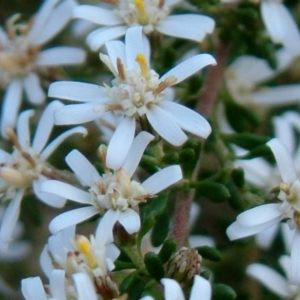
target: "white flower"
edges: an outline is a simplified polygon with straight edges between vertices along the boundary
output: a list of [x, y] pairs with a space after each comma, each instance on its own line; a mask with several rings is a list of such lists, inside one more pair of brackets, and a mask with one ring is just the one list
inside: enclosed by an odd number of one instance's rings
[[47, 73], [49, 67], [83, 63], [85, 58], [85, 52], [80, 49], [72, 47], [55, 47], [44, 50], [40, 50], [43, 46], [63, 29], [70, 19], [72, 10], [76, 5], [75, 0], [46, 0], [35, 17], [27, 24], [20, 24], [16, 23], [21, 15], [15, 15], [10, 18], [7, 23], [7, 33], [0, 26], [0, 85], [1, 89], [6, 89], [2, 108], [1, 123], [1, 134], [6, 137], [5, 126], [14, 127], [16, 123], [19, 108], [21, 104], [23, 90], [31, 104], [40, 104], [44, 102], [46, 95], [41, 85], [38, 73]]
[[132, 26], [143, 26], [144, 33], [148, 34], [155, 31], [171, 36], [193, 40], [199, 42], [203, 40], [207, 33], [211, 33], [214, 29], [215, 24], [214, 20], [206, 16], [194, 14], [169, 15], [171, 7], [179, 1], [175, 0], [159, 1], [161, 0], [120, 0], [110, 7], [102, 7], [87, 5], [81, 5], [76, 7], [73, 14], [75, 18], [79, 18], [87, 20], [101, 26], [100, 28], [93, 31], [87, 36], [87, 42], [92, 50], [97, 50], [106, 42], [120, 37], [125, 35], [126, 30]]
[[97, 300], [99, 299], [94, 288], [93, 284], [88, 276], [84, 273], [78, 273], [73, 275], [72, 281], [66, 277], [65, 271], [61, 270], [53, 270], [51, 274], [49, 282], [49, 286], [45, 289], [41, 280], [39, 277], [35, 277], [23, 279], [21, 285], [22, 293], [26, 300], [87, 300]]
[[267, 143], [267, 144], [271, 149], [275, 157], [279, 170], [281, 176], [282, 182], [278, 184], [279, 193], [278, 198], [282, 202], [266, 204], [256, 207], [242, 213], [238, 216], [236, 221], [227, 228], [227, 234], [230, 239], [233, 240], [253, 235], [276, 224], [281, 221], [285, 220], [294, 234], [291, 246], [291, 282], [295, 283], [299, 283], [300, 275], [300, 220], [300, 182], [297, 177], [296, 169], [291, 155], [286, 147], [277, 139], [273, 139]]
[[[288, 280], [283, 276], [269, 267], [261, 264], [255, 263], [247, 267], [246, 273], [258, 281], [275, 294], [280, 297], [287, 299], [300, 300], [300, 290], [299, 285], [290, 284]], [[280, 265], [288, 279], [289, 276], [290, 265], [291, 261], [289, 256], [282, 256], [279, 260]]]
[[140, 217], [138, 213], [138, 206], [140, 202], [145, 202], [147, 198], [151, 198], [157, 193], [180, 180], [182, 176], [180, 167], [176, 165], [165, 168], [154, 174], [141, 184], [130, 179], [134, 172], [148, 143], [153, 139], [153, 136], [146, 132], [141, 132], [135, 139], [131, 147], [128, 155], [122, 167], [117, 170], [110, 170], [106, 167], [106, 171], [101, 177], [95, 168], [81, 153], [76, 150], [71, 151], [66, 158], [68, 164], [81, 181], [88, 187], [88, 191], [85, 191], [68, 184], [54, 180], [45, 181], [42, 185], [42, 191], [49, 192], [69, 199], [76, 202], [87, 206], [75, 209], [64, 213], [54, 218], [51, 222], [49, 226], [51, 232], [56, 233], [67, 227], [81, 222], [97, 214], [104, 215], [100, 221], [98, 228], [106, 235], [106, 241], [109, 242], [113, 241], [112, 231], [114, 224], [118, 221], [130, 235], [136, 232], [140, 229]]
[[[50, 97], [82, 102], [82, 104], [69, 105], [55, 113], [55, 124], [79, 124], [100, 118], [105, 113], [116, 114], [122, 118], [108, 146], [108, 166], [116, 169], [120, 167], [132, 142], [138, 122], [142, 128], [148, 121], [157, 133], [170, 143], [176, 146], [182, 145], [187, 139], [184, 130], [205, 138], [210, 134], [211, 128], [209, 124], [202, 116], [180, 104], [173, 102], [168, 88], [180, 82], [206, 66], [216, 62], [210, 54], [202, 54], [194, 56], [175, 67], [161, 77], [153, 70], [149, 69], [149, 61], [150, 51], [149, 44], [142, 38], [142, 27], [133, 27], [126, 32], [126, 44], [119, 41], [111, 41], [106, 44], [108, 56], [101, 54], [100, 56], [116, 77], [112, 82], [112, 86], [101, 87], [97, 85], [75, 82], [56, 82], [51, 85], [49, 91]], [[120, 150], [119, 144], [123, 144]]]
[[[211, 291], [211, 286], [209, 281], [198, 275], [194, 275], [194, 282], [189, 299], [192, 300], [210, 300], [212, 292]], [[161, 283], [163, 284], [165, 289], [164, 294], [166, 300], [185, 300], [182, 290], [178, 282], [172, 279], [167, 278], [163, 278], [162, 280], [161, 278]]]
[[10, 201], [2, 219], [0, 231], [0, 245], [3, 246], [8, 244], [11, 240], [13, 231], [20, 213], [20, 206], [23, 195], [32, 188], [35, 194], [39, 199], [48, 204], [55, 207], [62, 207], [67, 199], [61, 197], [41, 192], [40, 187], [41, 183], [46, 179], [55, 175], [53, 169], [45, 162], [48, 158], [64, 139], [75, 133], [86, 134], [86, 130], [82, 127], [77, 127], [64, 133], [59, 136], [47, 146], [46, 145], [54, 125], [53, 118], [53, 112], [58, 108], [63, 106], [64, 105], [56, 100], [47, 106], [42, 115], [36, 129], [35, 135], [32, 142], [30, 136], [29, 121], [33, 114], [33, 110], [28, 110], [20, 114], [17, 125], [17, 135], [9, 128], [6, 130], [15, 147], [14, 151], [10, 154], [0, 148], [0, 197], [5, 201]]

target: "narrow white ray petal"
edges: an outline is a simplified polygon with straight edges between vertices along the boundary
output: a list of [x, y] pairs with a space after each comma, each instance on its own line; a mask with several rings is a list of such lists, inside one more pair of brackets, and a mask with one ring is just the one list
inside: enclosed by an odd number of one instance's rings
[[127, 233], [132, 234], [138, 232], [140, 228], [141, 224], [141, 222], [140, 217], [138, 213], [132, 209], [128, 208], [128, 209], [124, 211], [120, 211], [118, 221], [124, 228], [127, 232]]
[[153, 105], [147, 112], [146, 116], [149, 122], [154, 129], [160, 136], [173, 145], [178, 146], [182, 145], [187, 139], [187, 137], [174, 119], [173, 116], [166, 111], [160, 108], [159, 106]]
[[215, 243], [214, 239], [208, 236], [198, 235], [189, 235], [188, 240], [189, 244], [191, 248], [194, 248], [203, 246], [216, 247], [216, 243]]
[[279, 225], [281, 224], [276, 224], [272, 226], [271, 227], [264, 230], [255, 235], [255, 239], [258, 246], [261, 248], [266, 250], [270, 248], [273, 241], [274, 241], [275, 237], [278, 232], [280, 226]]
[[183, 105], [170, 101], [163, 101], [158, 105], [162, 108], [172, 114], [178, 124], [182, 129], [201, 137], [207, 138], [211, 132], [211, 127], [207, 120], [199, 114]]
[[119, 217], [119, 210], [115, 210], [109, 209], [103, 216], [100, 220], [99, 224], [97, 228], [95, 236], [96, 236], [96, 240], [100, 240], [104, 241], [105, 244], [110, 243], [114, 241], [113, 234], [113, 228]]
[[192, 287], [191, 294], [189, 299], [192, 300], [198, 300], [200, 296], [201, 298], [201, 300], [211, 300], [212, 290], [210, 282], [204, 278], [198, 275], [195, 275], [194, 278], [194, 282]]
[[3, 137], [6, 137], [5, 129], [6, 127], [10, 127], [14, 128], [15, 127], [22, 99], [22, 80], [20, 79], [13, 79], [7, 88], [4, 97], [2, 106], [1, 123], [1, 133]]
[[280, 204], [276, 203], [272, 203], [268, 204], [264, 204], [245, 211], [238, 215], [237, 220], [241, 226], [253, 226], [262, 224], [266, 222], [268, 222], [274, 219], [276, 219], [282, 215], [282, 213], [279, 208], [280, 208]]
[[55, 194], [67, 199], [83, 204], [91, 204], [91, 197], [89, 193], [82, 190], [67, 183], [55, 180], [45, 180], [41, 185], [41, 191]]
[[128, 26], [117, 26], [113, 27], [103, 27], [95, 30], [90, 33], [87, 37], [86, 41], [92, 51], [96, 51], [100, 49], [106, 42], [116, 39], [125, 35], [127, 27]]
[[2, 149], [0, 149], [0, 163], [4, 162], [9, 159], [10, 155], [10, 154]]
[[237, 221], [233, 223], [227, 228], [226, 233], [228, 237], [230, 240], [234, 240], [242, 238], [251, 236], [274, 225], [279, 222], [280, 222], [281, 217], [276, 218], [278, 219], [273, 219], [268, 222], [267, 222], [249, 227], [241, 226]]
[[9, 204], [5, 211], [1, 224], [0, 233], [0, 247], [4, 247], [4, 249], [7, 247], [12, 240], [14, 230], [19, 217], [20, 211], [21, 202], [25, 191], [25, 189], [20, 188], [16, 193], [16, 194]]
[[180, 300], [185, 300], [182, 290], [178, 282], [172, 279], [166, 278], [161, 279], [161, 281], [164, 287], [164, 292], [165, 300], [175, 300], [173, 299]]
[[249, 95], [251, 102], [256, 103], [262, 105], [266, 105], [270, 106], [275, 105], [286, 105], [291, 104], [298, 103], [300, 99], [300, 84], [291, 84], [289, 85], [285, 85], [276, 87], [266, 88], [262, 88], [257, 91], [250, 94]]
[[173, 68], [161, 77], [160, 80], [162, 81], [168, 78], [169, 77], [175, 77], [177, 81], [173, 84], [176, 84], [180, 82], [189, 77], [203, 68], [209, 65], [216, 65], [216, 62], [214, 58], [209, 54], [199, 54], [188, 59]]
[[41, 268], [47, 277], [49, 278], [54, 267], [52, 263], [52, 260], [49, 254], [49, 250], [48, 245], [45, 245], [41, 253], [39, 261]]
[[60, 0], [47, 0], [49, 1], [44, 1], [43, 5], [40, 8], [38, 12], [33, 20], [33, 23], [29, 30], [28, 35], [29, 39], [32, 41], [38, 36], [43, 29], [49, 18], [55, 6], [59, 1]]
[[74, 281], [77, 293], [78, 300], [87, 300], [85, 299], [93, 300], [97, 300], [98, 298], [97, 294], [96, 293], [94, 285], [86, 273], [77, 273], [72, 276]]
[[131, 146], [129, 150], [123, 165], [122, 168], [125, 169], [130, 176], [131, 177], [134, 173], [140, 161], [145, 150], [148, 145], [154, 138], [154, 136], [147, 132], [143, 131], [142, 131], [135, 137]]
[[[113, 262], [117, 259], [121, 252], [113, 243], [110, 243], [106, 245], [106, 258], [110, 259]], [[98, 240], [97, 242], [99, 242]]]
[[67, 1], [62, 1], [54, 8], [44, 24], [42, 30], [40, 30], [38, 34], [32, 37], [32, 43], [36, 45], [40, 45], [44, 44], [50, 40], [64, 28], [71, 19], [72, 15], [72, 11], [76, 6], [77, 4], [75, 0], [65, 0]]
[[255, 263], [248, 266], [246, 272], [247, 274], [258, 281], [271, 291], [283, 298], [289, 298], [291, 295], [288, 282], [287, 281], [283, 276], [276, 272], [272, 269], [264, 265]]
[[86, 206], [88, 207], [84, 207], [72, 210], [61, 214], [56, 217], [50, 222], [49, 226], [49, 230], [50, 230], [52, 234], [55, 234], [62, 230], [66, 228], [80, 223], [90, 218], [98, 213], [98, 212], [95, 208], [91, 206]]
[[31, 103], [35, 105], [41, 104], [45, 101], [46, 97], [46, 94], [42, 88], [40, 82], [40, 80], [36, 73], [31, 72], [24, 78], [23, 82], [24, 86], [24, 90], [29, 101]]
[[49, 280], [51, 293], [53, 297], [58, 299], [61, 300], [66, 300], [66, 290], [65, 286], [66, 276], [66, 272], [63, 270], [54, 269], [51, 273]]
[[293, 153], [295, 148], [296, 148], [295, 141], [294, 130], [289, 119], [289, 116], [287, 116], [283, 115], [278, 117], [276, 116], [272, 118], [273, 128], [274, 126], [275, 137], [279, 139], [282, 143], [286, 145], [290, 152]]
[[48, 193], [41, 191], [41, 187], [42, 183], [46, 181], [46, 177], [43, 176], [34, 181], [33, 182], [33, 188], [34, 192], [37, 197], [38, 198], [45, 203], [53, 207], [60, 208], [64, 206], [66, 202], [67, 199], [58, 195], [51, 193], [54, 192]]
[[292, 242], [291, 249], [291, 271], [289, 280], [291, 284], [299, 285], [300, 283], [300, 233], [299, 229], [296, 229], [294, 235]]
[[282, 116], [286, 122], [290, 123], [290, 125], [294, 126], [296, 129], [300, 131], [300, 114], [296, 112], [292, 111], [285, 112]]
[[64, 106], [61, 102], [57, 101], [53, 101], [46, 107], [41, 117], [37, 126], [35, 135], [33, 139], [32, 146], [36, 153], [40, 153], [45, 146], [48, 141], [50, 135], [54, 125], [54, 120], [53, 115], [56, 110]]
[[39, 53], [35, 62], [36, 65], [41, 67], [48, 66], [54, 66], [67, 65], [80, 64], [84, 62], [86, 57], [85, 51], [81, 49], [75, 47], [59, 46], [61, 47], [56, 47], [44, 50]]
[[75, 174], [79, 177], [81, 181], [90, 187], [95, 184], [95, 182], [99, 180], [100, 179], [100, 175], [96, 169], [89, 161], [84, 155], [77, 150], [72, 150], [65, 158], [65, 159], [67, 163]]
[[286, 146], [281, 143], [278, 139], [274, 138], [274, 139], [270, 140], [267, 144], [271, 149], [273, 153], [279, 169], [281, 177], [284, 183], [290, 184], [294, 183], [297, 179], [297, 175], [295, 165], [291, 154]]
[[165, 168], [161, 170], [154, 174], [142, 183], [142, 185], [149, 193], [154, 195], [165, 189], [171, 185], [178, 182], [178, 181], [182, 179], [182, 173], [181, 169], [179, 165], [174, 165]]
[[98, 85], [88, 83], [69, 81], [60, 81], [50, 84], [48, 92], [48, 97], [57, 98], [67, 100], [83, 102], [88, 102], [101, 101], [101, 97], [102, 98], [106, 96], [106, 92], [104, 88]]
[[206, 34], [212, 33], [215, 25], [215, 21], [211, 18], [203, 15], [189, 14], [185, 14], [181, 15], [170, 15], [163, 19], [159, 21], [155, 28], [162, 33], [170, 36], [188, 39], [200, 42], [205, 38]]
[[[119, 41], [110, 41], [105, 44], [106, 49], [112, 65], [113, 65], [114, 69], [114, 74], [118, 74], [118, 72], [117, 59], [119, 58], [122, 62], [124, 64], [126, 63], [125, 46], [123, 42]], [[126, 67], [125, 64], [124, 67]]]
[[291, 252], [291, 248], [292, 242], [294, 235], [296, 229], [290, 229], [289, 225], [285, 223], [281, 223], [280, 226], [282, 234], [282, 237], [284, 244], [286, 252], [286, 253], [290, 253]]
[[109, 168], [116, 170], [122, 166], [134, 139], [135, 129], [135, 118], [125, 117], [118, 126], [112, 137], [110, 141], [107, 149], [106, 164]]
[[[279, 265], [280, 265], [284, 273], [288, 279], [290, 278], [291, 268], [291, 257], [288, 255], [283, 255], [279, 258], [278, 262], [279, 260]], [[290, 285], [290, 282], [289, 283]]]
[[25, 148], [25, 149], [30, 146], [30, 139], [31, 141], [30, 132], [30, 128], [29, 124], [30, 122], [30, 118], [34, 115], [34, 111], [32, 110], [28, 110], [21, 113], [18, 119], [17, 126], [17, 133], [18, 139], [20, 143], [21, 147]]
[[285, 9], [283, 4], [278, 2], [272, 1], [261, 1], [261, 7], [260, 5], [262, 18], [267, 29], [273, 41], [279, 43], [283, 41], [285, 33], [284, 27], [284, 23], [282, 19], [282, 13]]
[[100, 108], [100, 110], [94, 108], [98, 105], [94, 103], [84, 103], [82, 104], [71, 104], [61, 108], [57, 110], [54, 114], [54, 121], [56, 125], [70, 125], [81, 124], [89, 122], [98, 119], [105, 111], [104, 106]]
[[[147, 53], [144, 53], [143, 38], [142, 27], [140, 26], [136, 26], [129, 28], [126, 33], [125, 40], [126, 55], [127, 63], [127, 67], [130, 69], [139, 69], [139, 65], [136, 61], [136, 56], [139, 54], [143, 54], [145, 55]], [[149, 62], [149, 58], [147, 56], [146, 58], [147, 62]]]
[[40, 156], [45, 160], [56, 150], [61, 143], [74, 134], [80, 134], [84, 136], [87, 134], [87, 129], [81, 126], [77, 126], [63, 133], [56, 138], [50, 143], [49, 143], [47, 147], [46, 146], [42, 152], [41, 152]]
[[122, 24], [124, 23], [123, 19], [113, 10], [103, 8], [90, 5], [78, 5], [73, 11], [73, 17], [76, 18], [84, 19], [97, 24], [101, 25], [112, 26]]
[[[29, 243], [27, 242], [13, 242], [9, 247], [9, 251], [0, 251], [0, 258], [2, 261], [9, 262], [14, 262], [22, 260], [27, 256], [32, 249]], [[0, 289], [1, 291], [1, 287]]]
[[40, 278], [38, 277], [30, 277], [32, 278], [27, 278], [22, 280], [21, 283], [21, 289], [22, 293], [26, 300], [47, 300], [47, 297], [44, 289], [43, 284]]

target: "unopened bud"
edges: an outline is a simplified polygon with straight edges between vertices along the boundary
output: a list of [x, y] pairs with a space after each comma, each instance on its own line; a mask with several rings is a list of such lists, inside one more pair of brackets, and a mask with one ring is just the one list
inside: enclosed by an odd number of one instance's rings
[[103, 299], [116, 299], [119, 295], [118, 285], [114, 282], [109, 274], [106, 274], [106, 275], [95, 277], [95, 281], [96, 289]]
[[31, 180], [26, 176], [20, 172], [12, 168], [6, 167], [1, 167], [0, 170], [0, 176], [1, 178], [9, 183], [18, 187], [26, 187], [30, 185], [31, 184]]

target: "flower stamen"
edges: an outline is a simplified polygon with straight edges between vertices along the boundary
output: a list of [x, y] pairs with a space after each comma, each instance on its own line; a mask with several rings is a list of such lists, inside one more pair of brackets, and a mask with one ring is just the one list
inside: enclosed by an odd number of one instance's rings
[[134, 4], [137, 10], [138, 15], [137, 18], [138, 18], [138, 22], [142, 25], [144, 25], [148, 24], [148, 16], [145, 8], [144, 1], [142, 0], [134, 0]]
[[149, 76], [149, 70], [147, 64], [146, 58], [143, 54], [139, 53], [136, 57], [136, 61], [139, 65], [141, 70], [142, 76], [146, 78], [146, 80]]

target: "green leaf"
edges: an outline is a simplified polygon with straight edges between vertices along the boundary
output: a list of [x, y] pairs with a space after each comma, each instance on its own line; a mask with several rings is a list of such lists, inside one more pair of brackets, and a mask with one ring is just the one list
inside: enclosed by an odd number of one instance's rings
[[176, 242], [172, 239], [168, 239], [164, 242], [162, 247], [158, 255], [158, 256], [162, 262], [162, 263], [166, 263], [170, 258], [172, 255], [172, 254], [176, 252], [177, 248]]
[[131, 269], [135, 267], [133, 263], [129, 262], [126, 262], [117, 260], [117, 261], [114, 262], [115, 266], [114, 271], [118, 271], [126, 269]]
[[236, 168], [231, 171], [231, 177], [233, 181], [238, 188], [242, 188], [245, 184], [244, 171], [243, 169], [239, 167], [240, 168]]
[[202, 257], [209, 260], [214, 261], [220, 261], [222, 259], [222, 255], [221, 254], [216, 248], [207, 246], [200, 246], [202, 247], [197, 247], [195, 248]]
[[170, 215], [168, 212], [164, 212], [164, 213], [160, 215], [157, 219], [152, 231], [151, 240], [154, 247], [160, 246], [164, 242], [168, 235], [169, 231]]
[[145, 203], [140, 204], [140, 206], [141, 214], [142, 218], [146, 218], [148, 216], [153, 216], [155, 217], [162, 213], [165, 209], [167, 204], [169, 192], [161, 192], [154, 198], [150, 199]]
[[229, 286], [224, 284], [218, 283], [212, 285], [213, 291], [213, 299], [216, 300], [232, 300], [236, 299], [237, 296], [234, 290]]
[[168, 153], [163, 156], [162, 161], [163, 163], [170, 164], [177, 164], [179, 160], [179, 156], [178, 152], [170, 152], [172, 153]]
[[156, 253], [152, 252], [147, 252], [144, 258], [144, 260], [147, 270], [152, 277], [158, 282], [163, 278], [165, 273], [164, 270], [163, 264], [162, 262]]
[[207, 182], [201, 181], [203, 182], [199, 182], [193, 183], [193, 185], [192, 186], [196, 188], [197, 192], [203, 197], [207, 198], [214, 202], [221, 202], [225, 201], [230, 198], [230, 193], [228, 189], [223, 184], [212, 182]]
[[250, 133], [236, 133], [234, 134], [222, 134], [222, 139], [227, 142], [236, 144], [237, 145], [241, 147], [249, 150], [267, 143], [270, 139], [270, 137], [258, 135]]
[[137, 238], [138, 248], [140, 248], [141, 244], [141, 242], [144, 236], [148, 233], [155, 223], [155, 220], [153, 216], [148, 216], [150, 217], [146, 217], [143, 221]]
[[230, 193], [230, 197], [229, 197], [228, 201], [232, 208], [237, 209], [235, 210], [240, 210], [244, 208], [244, 204], [243, 200], [240, 196], [239, 192], [236, 186], [232, 180], [228, 182], [227, 187]]
[[120, 289], [119, 287], [121, 293], [124, 293], [133, 286], [135, 285], [139, 278], [138, 271], [135, 271], [126, 276], [120, 285]]

